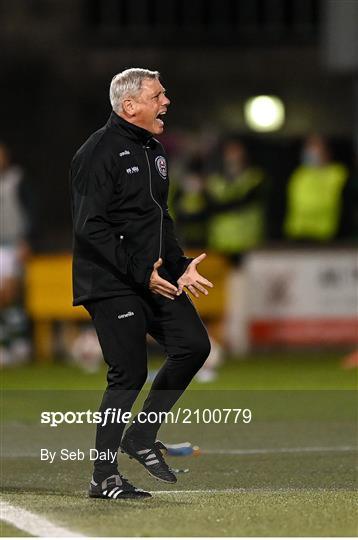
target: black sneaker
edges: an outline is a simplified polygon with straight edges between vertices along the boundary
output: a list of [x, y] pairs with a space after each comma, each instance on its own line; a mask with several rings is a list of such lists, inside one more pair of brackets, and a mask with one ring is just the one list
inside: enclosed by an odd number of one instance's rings
[[148, 447], [139, 441], [131, 438], [125, 435], [121, 443], [121, 452], [126, 454], [131, 458], [135, 459], [146, 468], [149, 474], [159, 480], [170, 483], [177, 483], [177, 478], [164, 460], [163, 453], [166, 453], [166, 447], [160, 441], [156, 441], [152, 447]]
[[121, 475], [117, 474], [109, 477], [99, 483], [94, 482], [93, 477], [90, 483], [88, 495], [92, 498], [111, 499], [134, 499], [147, 498], [152, 497], [150, 493], [134, 487], [128, 480]]

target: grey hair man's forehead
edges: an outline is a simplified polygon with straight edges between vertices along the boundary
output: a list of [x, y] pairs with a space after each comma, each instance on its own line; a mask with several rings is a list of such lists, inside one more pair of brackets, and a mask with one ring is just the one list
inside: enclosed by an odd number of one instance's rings
[[160, 79], [160, 73], [157, 71], [153, 71], [142, 68], [129, 68], [115, 75], [112, 79], [110, 87], [110, 100], [113, 110], [121, 113], [123, 100], [129, 97], [135, 97], [140, 91], [142, 86], [142, 82], [147, 79]]

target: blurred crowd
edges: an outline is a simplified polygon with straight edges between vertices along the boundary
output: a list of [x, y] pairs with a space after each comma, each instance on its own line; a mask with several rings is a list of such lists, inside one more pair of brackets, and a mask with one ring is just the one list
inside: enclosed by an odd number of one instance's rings
[[0, 240], [0, 363], [4, 364], [21, 362], [27, 359], [31, 353], [31, 348], [29, 338], [29, 323], [23, 307], [24, 292], [23, 287], [24, 266], [31, 253], [35, 238], [37, 217], [36, 202], [31, 184], [28, 180], [22, 167], [13, 162], [11, 152], [5, 143], [0, 143], [0, 201], [1, 215]]
[[[336, 158], [334, 149], [327, 138], [317, 134], [310, 135], [303, 141], [295, 165], [288, 172], [283, 182], [275, 178], [275, 170], [280, 172], [280, 158], [272, 170], [266, 170], [258, 153], [253, 151], [249, 140], [235, 135], [225, 137], [221, 140], [209, 131], [203, 136], [167, 134], [164, 143], [170, 156], [170, 173], [171, 183], [169, 209], [176, 223], [177, 233], [183, 247], [215, 252], [225, 257], [233, 268], [240, 268], [246, 253], [278, 242], [282, 245], [328, 245], [341, 242], [354, 243], [358, 238], [358, 182], [357, 163], [344, 162]], [[1, 215], [0, 257], [1, 269], [0, 300], [1, 311], [0, 324], [0, 341], [1, 365], [25, 361], [31, 354], [30, 326], [24, 308], [24, 266], [32, 252], [36, 237], [39, 233], [38, 220], [39, 197], [35, 197], [33, 186], [22, 167], [13, 162], [10, 149], [4, 143], [0, 143], [0, 193]]]
[[230, 136], [214, 146], [206, 145], [193, 152], [188, 151], [184, 160], [180, 154], [172, 165], [170, 209], [176, 221], [177, 229], [183, 243], [187, 247], [210, 249], [226, 256], [238, 263], [246, 252], [269, 244], [278, 240], [282, 243], [325, 245], [334, 242], [353, 242], [358, 239], [358, 169], [337, 160], [329, 140], [317, 134], [312, 134], [303, 141], [297, 165], [290, 172], [284, 182], [278, 186], [274, 174], [253, 158], [249, 143], [240, 137]]

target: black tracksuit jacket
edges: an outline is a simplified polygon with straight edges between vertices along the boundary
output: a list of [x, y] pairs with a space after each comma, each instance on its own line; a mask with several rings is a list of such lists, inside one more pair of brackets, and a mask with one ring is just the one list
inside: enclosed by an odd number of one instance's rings
[[71, 163], [70, 180], [74, 239], [73, 244], [73, 305], [79, 305], [90, 300], [120, 295], [137, 294], [147, 290], [154, 263], [161, 257], [163, 261], [163, 268], [158, 272], [166, 279], [175, 283], [192, 259], [186, 258], [175, 237], [173, 223], [167, 208], [168, 187], [167, 160], [163, 147], [148, 131], [127, 122], [112, 111], [105, 126], [91, 135], [75, 155]]

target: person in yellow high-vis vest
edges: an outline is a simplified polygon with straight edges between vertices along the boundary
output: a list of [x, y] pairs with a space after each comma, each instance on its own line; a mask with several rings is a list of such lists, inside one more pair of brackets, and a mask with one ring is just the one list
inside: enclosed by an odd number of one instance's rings
[[240, 140], [228, 140], [223, 147], [221, 170], [216, 171], [209, 175], [207, 181], [207, 191], [210, 203], [211, 213], [208, 230], [208, 245], [214, 250], [222, 254], [239, 258], [241, 254], [260, 245], [264, 237], [264, 222], [263, 193], [264, 171], [258, 167], [250, 165], [246, 148]]
[[265, 173], [261, 168], [250, 164], [247, 150], [242, 141], [230, 138], [222, 146], [221, 163], [217, 170], [208, 175], [207, 182], [207, 191], [210, 209], [210, 215], [208, 227], [208, 244], [210, 248], [230, 260], [232, 265], [226, 284], [225, 315], [222, 322], [223, 334], [223, 341], [227, 349], [235, 353], [246, 353], [249, 346], [248, 318], [250, 300], [246, 273], [244, 267], [244, 255], [251, 250], [260, 246], [263, 242], [265, 235], [265, 214], [264, 207]]
[[294, 171], [289, 180], [287, 188], [287, 206], [284, 224], [284, 233], [287, 238], [295, 240], [306, 240], [322, 242], [330, 241], [336, 237], [339, 229], [343, 204], [343, 192], [349, 177], [349, 172], [346, 166], [340, 163], [332, 161], [330, 150], [326, 141], [322, 136], [312, 135], [306, 139], [302, 154], [302, 164]]

